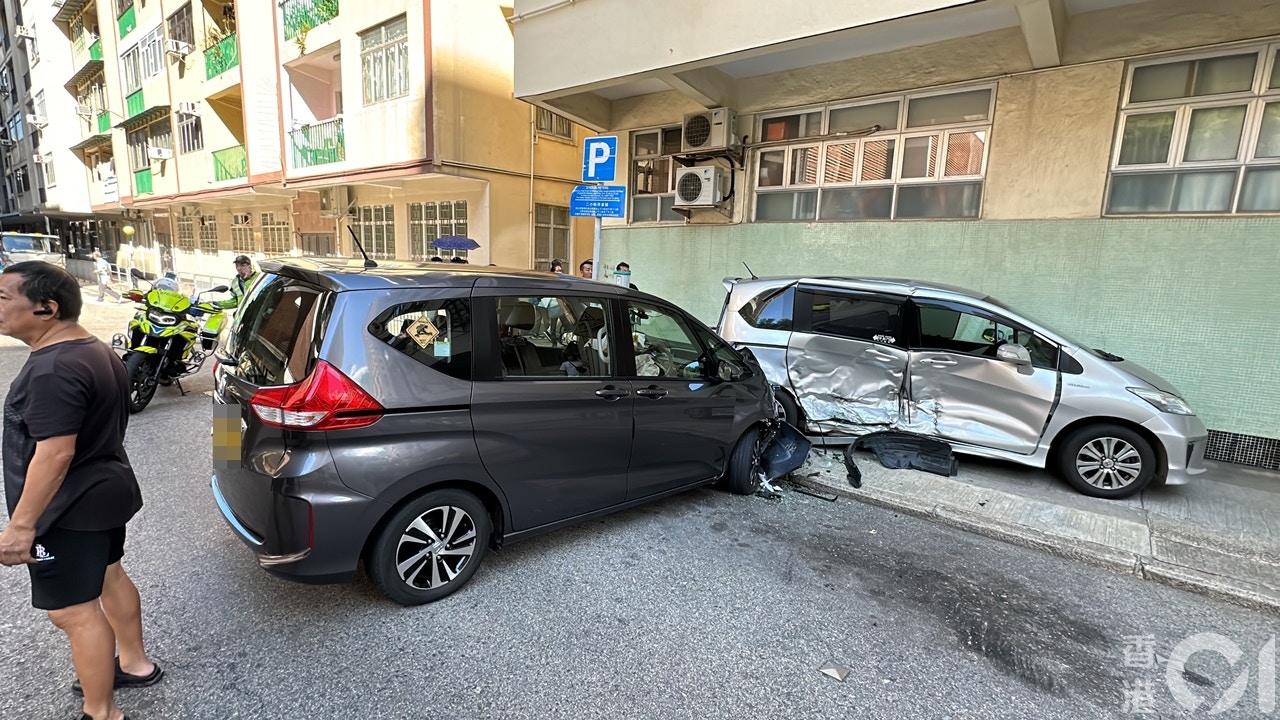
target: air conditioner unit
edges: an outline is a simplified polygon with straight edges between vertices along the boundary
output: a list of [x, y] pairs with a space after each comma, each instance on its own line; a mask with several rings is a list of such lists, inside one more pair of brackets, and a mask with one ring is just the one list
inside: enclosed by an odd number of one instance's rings
[[30, 126], [40, 128], [47, 126], [47, 119], [44, 115], [36, 114], [25, 114], [25, 122]]
[[183, 101], [178, 103], [177, 110], [177, 114], [190, 115], [198, 115], [198, 103], [193, 101]]
[[682, 153], [703, 153], [727, 150], [737, 146], [736, 131], [736, 116], [733, 110], [726, 108], [718, 108], [687, 114], [682, 124]]
[[348, 186], [342, 185], [319, 189], [321, 210], [321, 217], [338, 218], [346, 216], [350, 205]]
[[185, 41], [172, 39], [165, 40], [165, 53], [172, 54], [184, 57], [188, 55], [192, 50], [191, 44]]
[[77, 106], [77, 115], [78, 115], [86, 119], [92, 119], [94, 114], [92, 108], [84, 106]]
[[52, 0], [51, 3], [52, 7], [56, 9], [61, 7], [65, 4], [65, 0]]
[[674, 207], [712, 207], [722, 201], [723, 168], [718, 166], [697, 166], [676, 169], [676, 195], [674, 201]]
[[148, 157], [153, 160], [168, 160], [173, 158], [173, 150], [168, 148], [158, 147], [148, 147]]
[[18, 38], [35, 39], [35, 28], [31, 25], [19, 25], [15, 27], [15, 34]]

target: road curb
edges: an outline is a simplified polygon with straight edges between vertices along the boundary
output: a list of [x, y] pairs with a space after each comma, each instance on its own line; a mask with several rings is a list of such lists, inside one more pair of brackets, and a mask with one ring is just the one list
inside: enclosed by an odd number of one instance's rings
[[868, 485], [856, 489], [844, 482], [832, 482], [817, 478], [826, 473], [792, 475], [791, 481], [803, 486], [867, 504], [919, 517], [994, 539], [1072, 559], [1180, 589], [1195, 592], [1253, 609], [1280, 615], [1280, 593], [1234, 578], [1160, 560], [1149, 554], [1134, 552], [1102, 543], [1051, 534], [1023, 524], [984, 516], [919, 497], [885, 490]]

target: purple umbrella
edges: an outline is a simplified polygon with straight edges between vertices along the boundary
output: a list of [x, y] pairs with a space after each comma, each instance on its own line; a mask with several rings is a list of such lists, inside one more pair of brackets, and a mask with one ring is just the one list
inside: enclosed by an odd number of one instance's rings
[[446, 236], [435, 240], [430, 243], [432, 248], [450, 250], [473, 250], [481, 246], [479, 243], [469, 238], [462, 236]]

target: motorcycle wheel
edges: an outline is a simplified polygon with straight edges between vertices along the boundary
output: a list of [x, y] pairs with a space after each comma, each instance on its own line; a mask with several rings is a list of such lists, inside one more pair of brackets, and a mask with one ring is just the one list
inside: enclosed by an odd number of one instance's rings
[[154, 396], [156, 389], [156, 384], [154, 380], [154, 357], [144, 353], [136, 352], [129, 355], [125, 362], [126, 372], [130, 386], [129, 409], [130, 413], [139, 413], [147, 406]]

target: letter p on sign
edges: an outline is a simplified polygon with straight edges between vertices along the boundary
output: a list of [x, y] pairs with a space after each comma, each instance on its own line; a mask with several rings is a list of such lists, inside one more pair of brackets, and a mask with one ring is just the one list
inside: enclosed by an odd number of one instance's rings
[[584, 143], [584, 156], [582, 178], [583, 183], [606, 183], [615, 181], [618, 136], [600, 136], [586, 139]]

